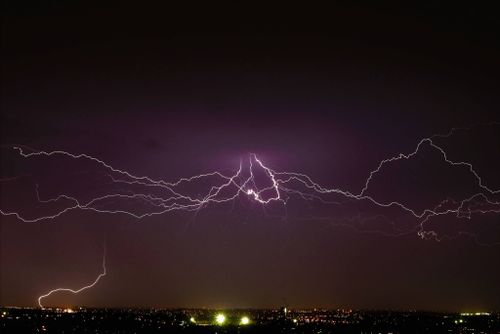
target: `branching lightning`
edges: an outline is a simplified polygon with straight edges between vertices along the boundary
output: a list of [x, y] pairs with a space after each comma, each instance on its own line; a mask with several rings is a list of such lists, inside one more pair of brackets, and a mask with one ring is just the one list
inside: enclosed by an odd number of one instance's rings
[[[234, 201], [244, 196], [264, 207], [274, 202], [286, 207], [292, 197], [307, 202], [317, 202], [323, 205], [342, 205], [346, 203], [361, 202], [382, 210], [396, 209], [416, 221], [413, 229], [390, 232], [378, 231], [385, 235], [396, 236], [415, 232], [420, 238], [440, 240], [449, 236], [440, 237], [435, 230], [426, 230], [426, 226], [433, 217], [453, 215], [458, 218], [471, 219], [472, 215], [500, 214], [500, 190], [486, 184], [481, 176], [469, 161], [453, 161], [443, 147], [436, 142], [436, 138], [445, 139], [451, 137], [456, 131], [471, 129], [467, 128], [459, 129], [455, 128], [446, 134], [422, 138], [411, 152], [398, 153], [377, 163], [376, 168], [370, 171], [360, 190], [356, 192], [334, 187], [322, 186], [310, 176], [299, 172], [277, 171], [266, 165], [256, 154], [252, 153], [240, 162], [239, 166], [233, 173], [228, 175], [215, 171], [178, 179], [172, 182], [157, 180], [147, 176], [138, 176], [124, 170], [119, 169], [98, 158], [85, 154], [73, 154], [64, 150], [42, 151], [22, 146], [11, 146], [22, 159], [49, 159], [55, 157], [71, 159], [77, 162], [83, 160], [91, 161], [104, 174], [111, 184], [124, 187], [117, 190], [85, 200], [76, 195], [68, 193], [61, 193], [52, 198], [44, 199], [40, 196], [38, 186], [34, 187], [38, 204], [56, 204], [60, 206], [55, 212], [30, 216], [22, 212], [1, 207], [0, 212], [3, 216], [13, 216], [24, 223], [32, 223], [54, 220], [73, 210], [86, 210], [99, 213], [127, 215], [139, 219], [175, 211], [192, 211], [197, 212], [209, 206]], [[418, 209], [400, 200], [382, 200], [371, 192], [371, 184], [387, 166], [416, 157], [424, 147], [438, 153], [442, 160], [451, 168], [464, 168], [475, 182], [476, 191], [460, 198], [447, 197], [436, 205]], [[39, 307], [43, 307], [41, 301], [55, 292], [70, 292], [75, 294], [93, 287], [106, 274], [105, 257], [104, 253], [102, 266], [104, 270], [93, 283], [77, 290], [62, 288], [52, 290], [38, 298]], [[350, 222], [352, 220], [366, 224], [373, 219], [389, 220], [380, 213], [368, 218], [360, 213], [352, 217], [337, 220], [337, 225], [345, 225], [356, 229]], [[182, 189], [184, 185], [196, 185], [196, 181], [210, 184], [205, 192], [198, 191], [196, 195]], [[116, 203], [127, 203], [127, 201], [139, 202], [147, 207], [141, 211], [134, 206], [116, 207]], [[7, 177], [0, 179], [0, 183], [16, 182], [19, 177]], [[315, 217], [319, 219], [329, 219], [329, 217]], [[488, 126], [499, 126], [497, 122]], [[268, 185], [258, 187], [264, 182]], [[471, 234], [465, 231], [460, 234]]]
[[[211, 172], [180, 179], [174, 182], [167, 182], [163, 180], [155, 180], [147, 176], [136, 176], [126, 171], [115, 168], [100, 159], [84, 154], [75, 155], [66, 151], [35, 151], [27, 152], [27, 149], [17, 146], [11, 147], [24, 158], [63, 156], [76, 160], [83, 159], [89, 160], [104, 168], [112, 182], [131, 186], [137, 185], [146, 188], [159, 188], [166, 193], [160, 197], [151, 193], [133, 191], [110, 193], [83, 201], [67, 194], [60, 194], [53, 199], [41, 200], [36, 186], [37, 199], [41, 203], [57, 202], [65, 200], [70, 204], [53, 214], [30, 217], [23, 216], [20, 212], [0, 210], [1, 214], [5, 216], [12, 215], [24, 222], [38, 222], [57, 218], [69, 211], [77, 209], [112, 214], [121, 213], [139, 219], [176, 210], [197, 211], [212, 203], [216, 204], [235, 200], [240, 194], [244, 194], [261, 204], [267, 204], [273, 201], [279, 201], [286, 205], [288, 196], [297, 195], [304, 199], [317, 200], [328, 203], [321, 195], [336, 194], [350, 200], [367, 201], [379, 207], [397, 207], [425, 223], [433, 216], [452, 214], [469, 217], [473, 213], [499, 212], [499, 201], [489, 198], [499, 194], [500, 190], [496, 190], [484, 184], [483, 180], [471, 163], [463, 161], [452, 161], [443, 148], [436, 144], [432, 139], [437, 137], [448, 138], [458, 129], [454, 129], [445, 135], [437, 135], [420, 140], [415, 149], [409, 153], [399, 153], [392, 157], [380, 161], [375, 169], [371, 171], [365, 181], [362, 189], [356, 193], [338, 188], [328, 188], [317, 183], [308, 175], [296, 172], [276, 171], [267, 166], [253, 153], [248, 156], [246, 174], [243, 170], [243, 161], [233, 175], [225, 175], [219, 172]], [[425, 144], [441, 154], [443, 161], [453, 167], [466, 167], [476, 181], [481, 191], [455, 202], [454, 208], [442, 209], [442, 204], [419, 211], [397, 200], [383, 201], [368, 193], [372, 180], [388, 165], [403, 160], [408, 160], [416, 156]], [[132, 210], [116, 209], [103, 209], [98, 206], [109, 200], [139, 200], [151, 205], [155, 209], [142, 213], [137, 213]], [[220, 183], [212, 185], [206, 195], [195, 197], [175, 189], [182, 184], [217, 177]], [[272, 185], [261, 189], [257, 187], [254, 174], [255, 167], [262, 169], [270, 180]], [[478, 199], [489, 205], [489, 209], [471, 209], [467, 204]], [[311, 192], [306, 193], [303, 189], [293, 189], [294, 181]], [[4, 182], [15, 180], [15, 176], [0, 180]], [[264, 197], [270, 191], [272, 195]], [[230, 194], [223, 195], [226, 190]]]

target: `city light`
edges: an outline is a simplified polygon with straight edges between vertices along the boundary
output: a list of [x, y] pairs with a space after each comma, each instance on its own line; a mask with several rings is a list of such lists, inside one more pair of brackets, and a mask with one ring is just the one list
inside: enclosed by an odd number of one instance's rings
[[[125, 334], [157, 332], [159, 328], [166, 333], [188, 332], [207, 333], [232, 333], [254, 331], [261, 333], [309, 333], [308, 329], [313, 328], [315, 333], [329, 333], [346, 332], [369, 333], [376, 327], [376, 333], [401, 333], [420, 321], [425, 321], [429, 333], [457, 333], [461, 331], [469, 333], [492, 333], [491, 329], [498, 323], [497, 312], [475, 319], [468, 317], [462, 318], [456, 313], [433, 314], [403, 311], [398, 312], [362, 311], [337, 309], [333, 310], [311, 309], [288, 311], [289, 318], [283, 318], [283, 308], [265, 310], [246, 310], [176, 309], [104, 309], [82, 308], [74, 309], [75, 313], [64, 315], [64, 309], [48, 308], [41, 310], [34, 308], [10, 308], [0, 307], [0, 328], [6, 333], [17, 333], [14, 329], [29, 321], [34, 323], [33, 327], [35, 332], [51, 332], [61, 326], [69, 326], [64, 333], [76, 334], [81, 332], [81, 328], [98, 327], [105, 323], [113, 323], [117, 332]], [[44, 322], [37, 322], [42, 318]], [[473, 312], [471, 317], [476, 317]], [[72, 321], [75, 326], [70, 326]]]
[[459, 315], [464, 316], [488, 316], [491, 314], [487, 312], [478, 312], [472, 313], [466, 312], [468, 313], [462, 313]]
[[218, 314], [217, 314], [215, 319], [217, 324], [222, 325], [225, 323], [226, 319], [225, 315], [221, 313], [220, 313]]

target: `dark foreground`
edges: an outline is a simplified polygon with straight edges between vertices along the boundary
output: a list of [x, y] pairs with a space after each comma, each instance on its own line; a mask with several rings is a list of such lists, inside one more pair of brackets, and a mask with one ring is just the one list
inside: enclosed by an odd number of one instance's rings
[[0, 308], [0, 333], [7, 333], [214, 333], [394, 333], [500, 333], [500, 314], [494, 313], [454, 314], [413, 312], [331, 310], [226, 310], [222, 311], [202, 309], [149, 310], [139, 309], [56, 309]]

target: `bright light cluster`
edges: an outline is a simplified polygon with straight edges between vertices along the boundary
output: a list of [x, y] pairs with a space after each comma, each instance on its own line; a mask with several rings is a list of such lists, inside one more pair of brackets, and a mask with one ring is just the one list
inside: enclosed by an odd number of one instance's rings
[[223, 325], [226, 321], [226, 316], [222, 313], [218, 313], [220, 314], [217, 314], [215, 319], [217, 324], [219, 325]]

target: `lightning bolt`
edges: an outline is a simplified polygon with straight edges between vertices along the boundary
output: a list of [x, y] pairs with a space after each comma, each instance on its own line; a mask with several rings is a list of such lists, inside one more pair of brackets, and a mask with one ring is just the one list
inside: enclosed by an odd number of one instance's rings
[[92, 283], [78, 289], [62, 288], [58, 288], [51, 290], [48, 292], [38, 297], [37, 301], [40, 308], [44, 308], [43, 303], [42, 305], [42, 300], [50, 296], [55, 293], [62, 292], [69, 292], [73, 294], [77, 294], [93, 287], [105, 276], [107, 275], [106, 266], [106, 247], [104, 246], [102, 261], [102, 271], [96, 278]]
[[[440, 237], [436, 231], [425, 229], [432, 218], [450, 215], [460, 218], [471, 219], [473, 215], [496, 214], [500, 213], [500, 190], [487, 185], [479, 173], [469, 161], [453, 161], [442, 146], [435, 140], [449, 138], [459, 131], [467, 131], [480, 125], [476, 124], [466, 128], [454, 128], [445, 134], [438, 134], [421, 139], [413, 150], [405, 153], [401, 152], [378, 162], [375, 168], [369, 172], [360, 190], [355, 192], [335, 187], [328, 187], [320, 184], [304, 173], [287, 171], [277, 171], [268, 166], [254, 153], [250, 153], [246, 159], [241, 160], [238, 169], [228, 174], [216, 171], [181, 178], [172, 182], [157, 180], [147, 176], [139, 176], [117, 168], [102, 160], [86, 154], [75, 154], [61, 150], [47, 151], [37, 150], [24, 146], [10, 146], [22, 159], [47, 159], [55, 157], [63, 157], [77, 162], [83, 160], [92, 162], [112, 185], [120, 188], [85, 200], [71, 193], [60, 193], [56, 197], [45, 199], [40, 196], [38, 184], [34, 187], [38, 203], [62, 206], [55, 213], [35, 215], [31, 217], [18, 211], [0, 208], [0, 213], [4, 216], [13, 216], [24, 223], [33, 223], [55, 219], [72, 210], [86, 210], [98, 213], [123, 214], [138, 219], [164, 214], [173, 211], [185, 211], [198, 212], [208, 206], [231, 202], [241, 197], [246, 197], [265, 207], [274, 201], [286, 208], [290, 199], [295, 197], [307, 203], [318, 202], [325, 205], [341, 205], [354, 202], [364, 202], [381, 209], [397, 209], [406, 214], [417, 222], [414, 228], [407, 230], [399, 230], [389, 218], [383, 215], [365, 216], [360, 213], [350, 218], [334, 220], [329, 217], [308, 217], [316, 219], [333, 221], [335, 225], [346, 226], [365, 233], [378, 233], [388, 236], [399, 236], [415, 232], [420, 238], [439, 241], [450, 237]], [[381, 200], [369, 192], [373, 181], [387, 166], [416, 157], [424, 147], [437, 152], [442, 161], [452, 168], [463, 168], [470, 174], [478, 191], [460, 199], [446, 198], [436, 205], [417, 209], [399, 200]], [[389, 221], [394, 229], [392, 233], [381, 231], [368, 231], [355, 227], [352, 222], [364, 225], [377, 220]], [[106, 274], [105, 253], [103, 259], [103, 271], [93, 283], [77, 290], [62, 288], [57, 288], [39, 297], [38, 304], [43, 307], [41, 301], [55, 292], [70, 292], [75, 294], [93, 287]], [[182, 188], [187, 185], [197, 186], [197, 182], [208, 184], [208, 189], [195, 195]], [[147, 207], [141, 211], [130, 207], [112, 207], [118, 203], [126, 204], [130, 202], [139, 203]], [[0, 178], [0, 184], [16, 181], [23, 176]], [[459, 234], [469, 235], [475, 239], [475, 234], [460, 231]], [[267, 185], [259, 188], [258, 184], [262, 184], [262, 174]], [[498, 126], [500, 123], [492, 122], [486, 126]], [[339, 197], [343, 200], [332, 200], [331, 196]]]
[[[320, 197], [321, 195], [336, 194], [344, 197], [349, 200], [367, 201], [378, 207], [398, 207], [424, 223], [434, 216], [450, 214], [463, 215], [464, 209], [469, 217], [473, 213], [499, 212], [497, 200], [491, 200], [488, 196], [498, 195], [500, 190], [496, 190], [484, 184], [483, 180], [471, 163], [463, 161], [452, 161], [443, 148], [434, 142], [434, 138], [447, 138], [463, 128], [453, 128], [448, 134], [436, 135], [421, 139], [414, 150], [409, 153], [399, 153], [392, 157], [380, 161], [375, 169], [369, 172], [362, 189], [356, 193], [338, 188], [329, 188], [319, 184], [306, 174], [295, 172], [282, 172], [276, 171], [267, 166], [253, 153], [249, 154], [247, 176], [243, 177], [243, 165], [241, 161], [238, 171], [231, 175], [226, 175], [216, 171], [179, 179], [173, 183], [162, 180], [155, 180], [147, 176], [137, 176], [114, 167], [100, 159], [86, 154], [73, 154], [63, 150], [47, 151], [26, 150], [19, 146], [11, 147], [24, 158], [63, 156], [76, 160], [83, 159], [92, 161], [107, 171], [107, 175], [113, 183], [131, 186], [142, 186], [146, 188], [157, 188], [166, 192], [165, 196], [156, 196], [150, 193], [139, 193], [132, 191], [107, 194], [95, 197], [85, 202], [67, 194], [61, 194], [57, 197], [45, 200], [41, 199], [36, 186], [37, 199], [41, 203], [56, 203], [64, 200], [70, 204], [52, 215], [42, 215], [32, 218], [25, 217], [19, 212], [0, 209], [0, 213], [5, 216], [12, 215], [24, 222], [35, 222], [54, 219], [69, 211], [77, 209], [94, 211], [99, 213], [126, 214], [138, 219], [161, 214], [176, 210], [197, 211], [212, 203], [224, 203], [234, 200], [241, 194], [245, 194], [260, 204], [267, 204], [273, 201], [278, 201], [286, 204], [287, 200], [282, 193], [297, 195], [304, 199], [310, 200], [317, 199], [324, 203], [332, 203]], [[434, 208], [426, 208], [420, 212], [399, 201], [382, 201], [369, 194], [369, 188], [372, 181], [387, 165], [414, 158], [426, 144], [438, 152], [446, 163], [453, 167], [466, 167], [474, 177], [481, 191], [456, 203], [455, 209], [440, 210], [441, 204]], [[208, 192], [199, 198], [175, 190], [180, 185], [214, 177], [223, 182], [212, 186]], [[155, 210], [139, 213], [122, 209], [103, 209], [98, 207], [109, 200], [139, 200], [151, 205]], [[268, 187], [259, 190], [255, 181], [254, 170], [256, 166], [264, 171], [272, 184]], [[465, 209], [466, 204], [478, 198], [493, 208], [478, 210]], [[313, 193], [307, 193], [287, 185], [295, 181]], [[16, 180], [16, 177], [0, 179], [0, 183]], [[263, 194], [271, 191], [274, 195], [264, 198]], [[229, 189], [233, 194], [220, 195]]]
[[[163, 180], [155, 180], [147, 176], [136, 176], [126, 171], [115, 168], [102, 160], [86, 154], [73, 154], [69, 152], [59, 150], [47, 152], [32, 150], [28, 152], [20, 146], [11, 147], [24, 158], [63, 156], [77, 160], [82, 159], [93, 161], [108, 171], [108, 176], [113, 183], [142, 186], [148, 188], [158, 188], [166, 192], [167, 196], [156, 196], [149, 193], [124, 192], [118, 193], [112, 193], [95, 197], [85, 202], [67, 194], [61, 194], [55, 198], [42, 200], [36, 187], [37, 198], [40, 203], [52, 203], [64, 200], [72, 204], [51, 215], [41, 215], [30, 219], [17, 212], [0, 209], [0, 213], [5, 216], [12, 215], [24, 222], [35, 222], [54, 219], [69, 211], [77, 209], [105, 213], [122, 213], [138, 219], [177, 210], [197, 211], [211, 203], [222, 203], [234, 200], [242, 193], [253, 198], [258, 203], [267, 204], [273, 201], [279, 201], [286, 204], [286, 200], [282, 193], [299, 195], [304, 199], [317, 199], [325, 203], [329, 203], [319, 195], [336, 194], [351, 200], [368, 201], [379, 207], [398, 207], [423, 222], [434, 216], [454, 213], [461, 216], [466, 204], [481, 197], [485, 203], [496, 208], [489, 210], [477, 210], [473, 212], [498, 212], [498, 201], [489, 199], [487, 195], [498, 195], [500, 191], [491, 188], [484, 184], [483, 180], [471, 163], [463, 161], [451, 161], [444, 149], [434, 142], [434, 137], [447, 138], [462, 128], [453, 128], [449, 133], [425, 138], [419, 141], [415, 149], [409, 153], [399, 153], [392, 157], [380, 161], [375, 169], [371, 171], [365, 181], [362, 189], [357, 193], [337, 188], [327, 188], [313, 181], [311, 177], [305, 174], [294, 172], [279, 172], [267, 167], [253, 152], [249, 155], [247, 176], [243, 178], [243, 166], [241, 162], [238, 170], [233, 175], [225, 175], [216, 171], [180, 179], [174, 182], [167, 182]], [[408, 160], [416, 156], [425, 144], [438, 152], [446, 163], [453, 167], [466, 167], [476, 180], [478, 186], [482, 191], [460, 201], [455, 209], [439, 210], [441, 205], [434, 208], [427, 208], [419, 212], [409, 206], [397, 201], [384, 202], [368, 194], [371, 182], [385, 166], [403, 160]], [[99, 205], [108, 200], [121, 200], [141, 200], [158, 209], [139, 214], [126, 210], [100, 209]], [[195, 197], [181, 193], [175, 189], [183, 184], [205, 179], [215, 177], [223, 182], [216, 185], [212, 185], [208, 193], [200, 197]], [[269, 187], [258, 189], [255, 181], [254, 170], [257, 166], [263, 170], [272, 183]], [[306, 193], [298, 189], [287, 187], [293, 181], [297, 182], [314, 193]], [[232, 194], [224, 196], [220, 194], [231, 187]], [[271, 191], [274, 195], [264, 198], [262, 194]], [[15, 177], [0, 180], [2, 182], [13, 181]], [[467, 208], [469, 217], [473, 211]]]

